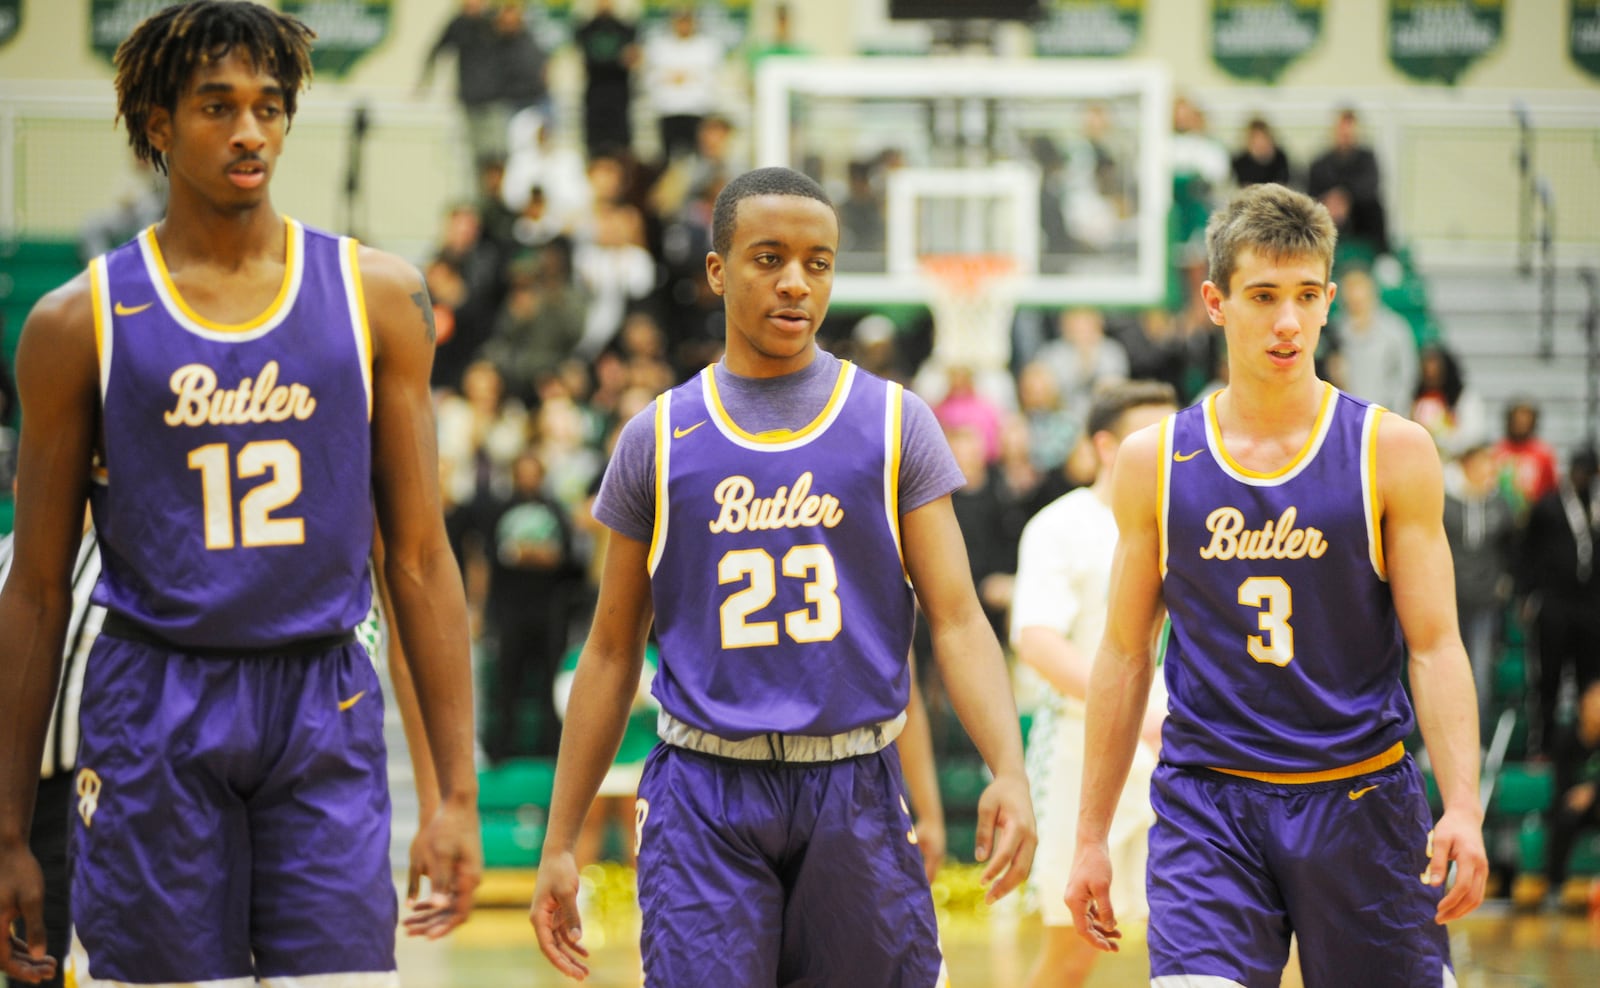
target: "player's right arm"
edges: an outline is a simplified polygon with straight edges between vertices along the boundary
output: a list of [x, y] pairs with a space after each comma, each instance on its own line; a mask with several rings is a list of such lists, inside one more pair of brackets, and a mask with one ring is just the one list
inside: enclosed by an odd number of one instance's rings
[[1106, 627], [1088, 680], [1085, 749], [1098, 755], [1085, 760], [1074, 863], [1065, 897], [1079, 934], [1100, 950], [1116, 950], [1115, 938], [1120, 937], [1109, 893], [1111, 874], [1108, 839], [1113, 814], [1128, 775], [1138, 742], [1154, 674], [1152, 629], [1161, 611], [1160, 545], [1156, 511], [1160, 448], [1159, 426], [1151, 426], [1130, 435], [1120, 449], [1113, 469], [1112, 497], [1119, 533], [1111, 574]]
[[32, 982], [48, 977], [55, 964], [29, 963], [45, 958], [41, 873], [29, 850], [28, 839], [43, 744], [58, 682], [64, 638], [71, 607], [71, 570], [81, 535], [98, 419], [98, 360], [89, 280], [86, 273], [41, 300], [24, 325], [17, 356], [17, 383], [26, 425], [20, 436], [13, 567], [0, 595], [0, 738], [0, 932], [20, 917], [27, 927], [27, 952], [14, 951], [8, 937], [0, 936], [0, 967], [11, 977]]
[[595, 616], [578, 661], [563, 729], [546, 834], [529, 916], [544, 955], [563, 974], [580, 980], [588, 974], [587, 951], [581, 944], [582, 928], [577, 904], [578, 874], [573, 851], [587, 814], [604, 777], [616, 757], [639, 684], [646, 639], [653, 615], [647, 544], [613, 530], [608, 541]]

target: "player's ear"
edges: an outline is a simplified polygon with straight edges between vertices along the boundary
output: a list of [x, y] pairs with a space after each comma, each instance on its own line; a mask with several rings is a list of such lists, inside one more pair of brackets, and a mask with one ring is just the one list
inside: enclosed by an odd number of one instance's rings
[[158, 106], [152, 108], [149, 112], [145, 127], [146, 138], [155, 149], [164, 154], [170, 149], [172, 118], [170, 111], [166, 107]]
[[717, 252], [711, 251], [706, 254], [706, 272], [709, 285], [712, 291], [719, 296], [724, 295], [724, 274], [725, 270], [723, 260]]
[[1201, 286], [1202, 297], [1208, 314], [1212, 322], [1219, 327], [1223, 325], [1223, 316], [1221, 305], [1224, 299], [1222, 291], [1211, 281], [1207, 280]]

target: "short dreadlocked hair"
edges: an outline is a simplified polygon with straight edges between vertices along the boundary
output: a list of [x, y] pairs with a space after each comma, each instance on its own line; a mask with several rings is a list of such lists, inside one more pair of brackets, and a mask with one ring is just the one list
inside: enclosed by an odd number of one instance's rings
[[152, 164], [159, 172], [167, 171], [163, 154], [151, 144], [146, 131], [152, 109], [174, 110], [181, 94], [198, 68], [220, 61], [236, 50], [257, 67], [275, 76], [283, 88], [285, 117], [291, 121], [296, 110], [298, 93], [311, 77], [310, 48], [315, 33], [298, 19], [252, 2], [237, 0], [191, 0], [162, 9], [141, 23], [119, 47], [115, 55], [118, 117], [126, 121], [130, 144], [138, 158]]

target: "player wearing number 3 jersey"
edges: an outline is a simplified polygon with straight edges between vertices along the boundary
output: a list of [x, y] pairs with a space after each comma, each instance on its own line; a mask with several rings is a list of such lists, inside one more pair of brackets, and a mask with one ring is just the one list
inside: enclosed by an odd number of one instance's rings
[[170, 177], [164, 219], [41, 301], [24, 326], [17, 365], [26, 422], [19, 460], [15, 564], [0, 597], [0, 932], [22, 920], [28, 960], [0, 936], [0, 968], [22, 980], [38, 980], [45, 943], [38, 873], [25, 844], [37, 764], [65, 634], [70, 568], [88, 498], [104, 565], [94, 599], [109, 612], [84, 676], [74, 824], [70, 984], [311, 984], [373, 988], [395, 985], [396, 898], [388, 853], [390, 807], [379, 679], [353, 633], [372, 599], [366, 561], [381, 533], [385, 576], [426, 724], [441, 796], [412, 853], [432, 893], [404, 919], [409, 932], [438, 937], [465, 919], [481, 868], [473, 762], [469, 644], [463, 593], [442, 524], [428, 377], [434, 346], [431, 304], [418, 272], [399, 258], [303, 226], [276, 213], [267, 190], [310, 67], [310, 29], [259, 3], [194, 0], [164, 7], [136, 27], [116, 55], [118, 104], [136, 154]]
[[994, 899], [1025, 879], [1035, 844], [1018, 727], [1000, 649], [975, 595], [949, 496], [962, 478], [927, 406], [898, 387], [819, 350], [814, 341], [830, 296], [839, 223], [831, 203], [816, 182], [786, 168], [742, 174], [727, 185], [715, 204], [707, 280], [726, 301], [726, 358], [662, 397], [625, 427], [596, 502], [595, 515], [612, 529], [595, 621], [575, 674], [531, 918], [546, 957], [570, 977], [586, 975], [572, 846], [624, 729], [652, 616], [659, 636], [659, 744], [649, 756], [638, 791], [638, 861], [645, 981], [662, 988], [697, 985], [935, 988], [948, 983], [894, 740], [903, 725], [911, 688], [907, 659], [916, 599], [928, 616], [940, 669], [958, 713], [996, 777], [980, 802], [978, 849]]
[[[1158, 822], [1151, 831], [1148, 880], [1151, 983], [1156, 986], [1277, 986], [1294, 934], [1308, 987], [1454, 985], [1444, 924], [1471, 911], [1483, 898], [1486, 864], [1477, 794], [1477, 735], [1472, 678], [1456, 624], [1449, 551], [1442, 525], [1442, 472], [1430, 438], [1419, 426], [1336, 390], [1316, 377], [1312, 358], [1336, 288], [1329, 279], [1335, 233], [1326, 208], [1279, 185], [1246, 189], [1212, 218], [1207, 233], [1211, 279], [1202, 287], [1209, 314], [1228, 337], [1229, 388], [1127, 439], [1118, 455], [1112, 487], [1119, 534], [1106, 630], [1090, 680], [1086, 747], [1104, 756], [1086, 764], [1074, 866], [1065, 897], [1081, 935], [1106, 950], [1118, 935], [1106, 833], [1136, 743], [1152, 671], [1151, 627], [1162, 604], [1171, 615], [1171, 636], [1163, 667], [1171, 700], [1151, 795]], [[1408, 654], [1416, 711], [1438, 777], [1445, 813], [1433, 822], [1418, 770], [1401, 746], [1415, 722], [1402, 682]], [[1460, 866], [1454, 889], [1444, 890], [1449, 863]]]

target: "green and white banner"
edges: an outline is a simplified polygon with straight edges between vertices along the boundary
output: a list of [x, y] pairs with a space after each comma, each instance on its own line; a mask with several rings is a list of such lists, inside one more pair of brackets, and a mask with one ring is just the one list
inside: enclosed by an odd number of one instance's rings
[[1227, 73], [1239, 78], [1275, 82], [1287, 67], [1317, 45], [1321, 37], [1325, 0], [1212, 0], [1212, 53], [1214, 61]]
[[1569, 24], [1570, 54], [1575, 64], [1592, 76], [1600, 77], [1600, 0], [1569, 0]]
[[1472, 63], [1499, 45], [1503, 34], [1506, 0], [1390, 0], [1388, 25], [1389, 53], [1392, 62], [1401, 72], [1417, 80], [1454, 84]]
[[172, 5], [176, 0], [89, 0], [89, 29], [91, 49], [109, 63], [120, 45], [142, 21], [162, 8]]
[[22, 0], [0, 0], [0, 47], [12, 41], [20, 30], [22, 15]]
[[317, 35], [312, 47], [312, 67], [316, 74], [342, 78], [363, 58], [379, 46], [390, 34], [394, 0], [282, 0], [281, 9], [305, 22]]
[[1044, 5], [1044, 15], [1034, 27], [1035, 53], [1042, 56], [1097, 57], [1116, 57], [1128, 55], [1140, 39], [1145, 0], [1048, 0]]

